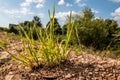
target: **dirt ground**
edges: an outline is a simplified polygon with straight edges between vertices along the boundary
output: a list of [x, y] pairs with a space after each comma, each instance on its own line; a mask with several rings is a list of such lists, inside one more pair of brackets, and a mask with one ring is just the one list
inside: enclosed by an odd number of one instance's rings
[[[75, 55], [74, 52], [71, 52], [68, 56], [66, 60], [59, 65], [53, 66], [54, 67], [43, 66], [38, 69], [37, 69], [33, 71], [29, 70], [28, 68], [21, 65], [19, 64], [22, 64], [14, 60], [11, 60], [11, 57], [5, 52], [1, 50], [0, 51], [0, 80], [120, 80], [120, 61], [119, 61], [115, 59], [107, 58], [94, 55], [90, 54], [89, 54], [86, 52], [80, 55]], [[8, 50], [10, 50], [15, 53], [16, 48], [20, 48], [18, 47], [22, 44], [21, 43], [17, 43], [13, 41], [12, 40], [12, 45], [8, 46]]]
[[101, 57], [89, 54], [83, 54], [83, 55], [71, 57], [69, 57], [69, 59], [59, 65], [51, 67], [44, 66], [36, 70], [32, 71], [30, 71], [27, 67], [23, 67], [19, 65], [19, 62], [15, 61], [10, 61], [10, 62], [5, 64], [0, 67], [0, 80], [120, 80], [120, 62], [112, 59], [106, 58], [101, 58]]

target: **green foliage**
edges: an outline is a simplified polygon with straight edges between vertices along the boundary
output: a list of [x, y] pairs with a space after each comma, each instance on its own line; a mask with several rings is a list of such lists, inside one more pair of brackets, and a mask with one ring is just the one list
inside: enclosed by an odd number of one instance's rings
[[107, 28], [109, 33], [109, 37], [112, 37], [112, 33], [113, 34], [116, 32], [118, 24], [117, 25], [117, 21], [109, 19], [106, 19], [105, 21], [106, 27], [109, 27]]
[[32, 22], [33, 22], [35, 26], [40, 27], [42, 27], [42, 24], [40, 18], [38, 16], [34, 16]]
[[118, 52], [120, 53], [120, 33], [119, 29], [116, 33], [116, 34], [113, 35], [114, 37], [110, 44], [109, 44], [108, 48], [113, 51]]
[[[31, 32], [30, 34], [30, 28], [33, 28], [32, 30], [33, 34], [32, 32], [33, 37], [35, 40], [38, 39], [37, 34], [35, 30], [33, 27], [35, 27], [42, 28], [42, 24], [39, 17], [38, 16], [34, 16], [32, 21], [25, 21], [22, 23], [16, 24], [18, 25], [13, 24], [9, 24], [9, 32], [14, 32], [12, 33], [19, 34], [20, 33], [19, 24], [22, 28], [23, 26], [23, 28], [30, 37]], [[22, 35], [24, 35], [23, 32]]]
[[[62, 33], [62, 31], [57, 19], [58, 18], [54, 18], [54, 23], [52, 24], [54, 24], [53, 28], [54, 30], [54, 34], [57, 35], [61, 35]], [[49, 33], [50, 28], [50, 24], [53, 20], [53, 18], [50, 18], [50, 20], [47, 24], [46, 27]]]
[[6, 31], [7, 33], [8, 29], [9, 28], [4, 27], [0, 27], [0, 31]]
[[94, 18], [94, 15], [91, 9], [87, 7], [85, 7], [82, 12], [83, 14], [83, 20], [85, 21], [89, 21]]
[[12, 33], [12, 32], [16, 34], [19, 34], [18, 29], [18, 25], [13, 24], [9, 24], [9, 31], [8, 32]]
[[[111, 36], [116, 33], [117, 27], [118, 25], [116, 21], [109, 19], [104, 20], [100, 18], [99, 19], [95, 19], [94, 16], [93, 11], [92, 13], [91, 9], [87, 8], [84, 8], [82, 12], [82, 14], [78, 14], [72, 17], [72, 22], [76, 23], [75, 24], [75, 25], [73, 29], [71, 42], [73, 45], [77, 44], [81, 45], [79, 44], [82, 44], [88, 47], [92, 47], [96, 49], [105, 49], [114, 38], [114, 36]], [[63, 35], [66, 34], [66, 27], [67, 23], [63, 26], [62, 31], [63, 29]]]
[[32, 21], [26, 21], [23, 23], [21, 23], [21, 25], [26, 32], [29, 36], [31, 35], [30, 28], [32, 28], [32, 33], [33, 39], [36, 39], [34, 40], [38, 39], [37, 34], [35, 30], [35, 27], [37, 27], [39, 28], [37, 29], [42, 28], [42, 24], [39, 17], [38, 16], [34, 16]]

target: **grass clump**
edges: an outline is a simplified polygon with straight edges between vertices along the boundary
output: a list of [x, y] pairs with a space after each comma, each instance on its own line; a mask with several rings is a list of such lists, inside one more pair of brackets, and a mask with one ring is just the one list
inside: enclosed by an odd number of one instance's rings
[[[51, 20], [49, 25], [50, 27], [49, 32], [47, 29], [43, 30], [42, 28], [37, 28], [36, 26], [30, 27], [30, 34], [28, 35], [24, 29], [20, 25], [21, 33], [25, 36], [24, 38], [21, 34], [22, 50], [22, 52], [18, 52], [17, 56], [13, 53], [12, 53], [2, 46], [0, 46], [0, 47], [11, 55], [14, 59], [19, 61], [23, 63], [24, 63], [25, 66], [27, 66], [32, 69], [39, 67], [41, 64], [44, 65], [48, 65], [48, 66], [60, 64], [62, 62], [66, 59], [68, 50], [69, 43], [72, 32], [72, 31], [74, 24], [75, 23], [71, 23], [71, 20], [72, 12], [70, 13], [69, 24], [67, 27], [68, 28], [67, 31], [66, 38], [62, 40], [59, 43], [58, 38], [55, 37], [54, 30], [54, 25], [55, 7], [55, 3], [54, 5], [52, 15], [52, 19], [50, 16], [50, 11], [48, 11], [49, 15], [49, 18], [53, 20]], [[33, 30], [36, 31], [38, 39], [38, 41], [34, 40], [33, 37]]]

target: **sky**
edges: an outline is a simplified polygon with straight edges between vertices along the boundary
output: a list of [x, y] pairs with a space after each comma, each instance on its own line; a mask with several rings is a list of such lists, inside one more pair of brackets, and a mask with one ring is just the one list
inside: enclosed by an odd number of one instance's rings
[[26, 21], [27, 20], [29, 21], [33, 19], [33, 16], [37, 16], [40, 17], [42, 24], [45, 26], [49, 20], [48, 14], [48, 10], [50, 10], [52, 14], [52, 9], [54, 2], [55, 1], [56, 3], [56, 12], [55, 17], [58, 18], [60, 25], [63, 25], [65, 21], [67, 14], [68, 16], [71, 10], [72, 12], [72, 14], [80, 14], [84, 7], [88, 7], [91, 8], [91, 9], [94, 14], [96, 18], [101, 18], [106, 19], [108, 18], [116, 20], [120, 25], [120, 0], [5, 0], [0, 0], [0, 26], [6, 27], [11, 23], [15, 24]]

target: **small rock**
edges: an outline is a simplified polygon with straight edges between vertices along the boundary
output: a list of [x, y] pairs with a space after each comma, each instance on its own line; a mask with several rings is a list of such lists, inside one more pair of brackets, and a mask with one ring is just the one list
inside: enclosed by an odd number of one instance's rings
[[67, 74], [65, 77], [66, 79], [67, 77], [67, 79], [72, 77], [72, 75], [71, 74]]
[[10, 72], [7, 74], [12, 75], [13, 75], [13, 72]]
[[88, 73], [90, 77], [93, 73], [91, 72], [90, 72]]
[[0, 59], [0, 66], [4, 64], [10, 60], [11, 60], [11, 57], [5, 57], [7, 58]]
[[85, 80], [84, 77], [80, 76], [79, 79], [80, 80]]
[[96, 67], [95, 72], [98, 72], [100, 70], [97, 68]]
[[101, 65], [96, 66], [99, 68], [103, 68], [103, 66]]
[[120, 74], [117, 78], [117, 80], [120, 80]]
[[69, 69], [67, 68], [63, 69], [66, 71]]
[[35, 73], [31, 73], [32, 76], [37, 75]]
[[95, 74], [96, 74], [100, 73], [96, 71]]
[[22, 80], [20, 76], [21, 75], [14, 75], [11, 80]]
[[14, 75], [6, 75], [5, 78], [5, 80], [12, 80], [12, 79]]
[[108, 77], [112, 76], [112, 73], [111, 73], [107, 75], [110, 76]]

